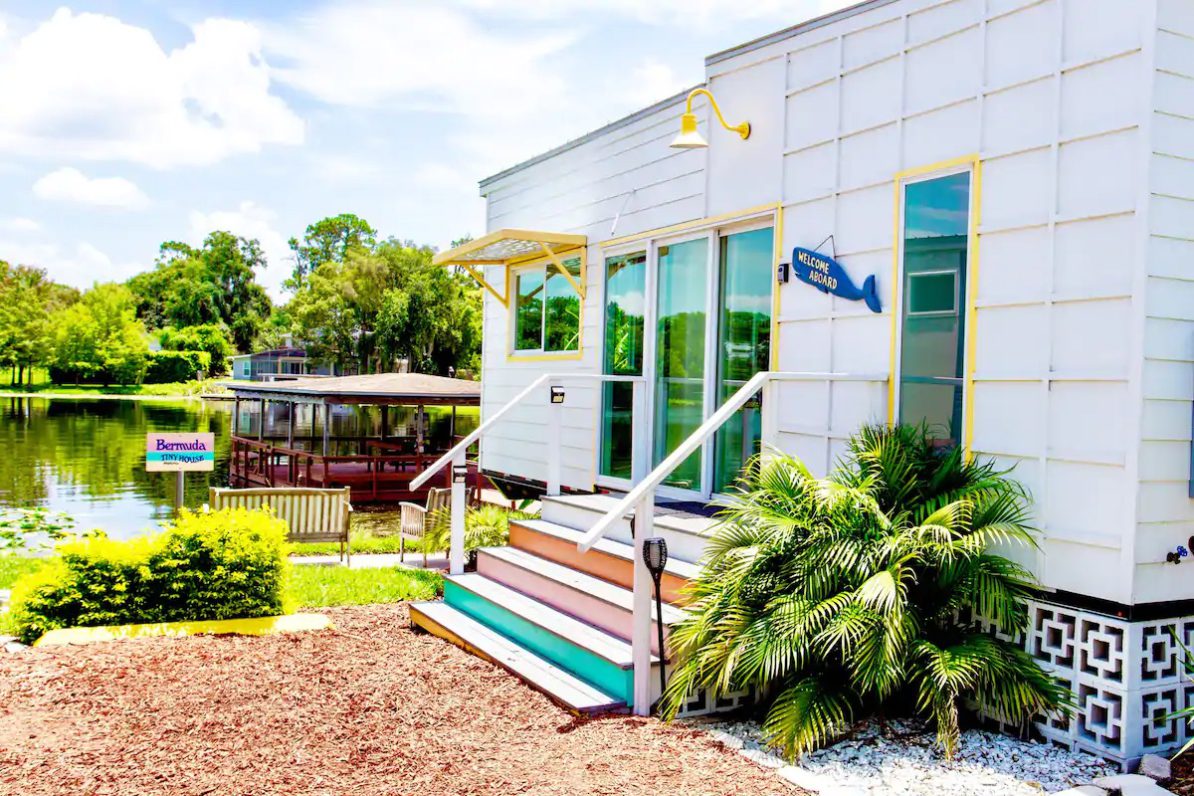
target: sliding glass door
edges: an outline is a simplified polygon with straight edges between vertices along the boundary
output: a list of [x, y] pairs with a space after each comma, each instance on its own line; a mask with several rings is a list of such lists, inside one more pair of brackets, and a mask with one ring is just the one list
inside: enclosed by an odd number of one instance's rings
[[[716, 403], [719, 407], [756, 373], [769, 369], [771, 342], [772, 289], [774, 253], [773, 230], [769, 227], [722, 236], [719, 241], [720, 292], [718, 329]], [[724, 492], [735, 482], [745, 463], [759, 452], [761, 436], [761, 413], [756, 402], [739, 411], [716, 434], [714, 450], [713, 492]]]
[[[646, 279], [646, 252], [637, 252], [606, 259], [604, 358], [604, 374], [642, 376], [643, 365]], [[632, 435], [633, 383], [604, 383], [602, 398], [602, 429], [600, 453], [600, 475], [628, 480], [632, 474]]]
[[[658, 464], [702, 424], [705, 416], [706, 331], [709, 257], [709, 239], [701, 238], [657, 247], [656, 350], [654, 376], [654, 433], [653, 464]], [[702, 485], [702, 455], [698, 450], [676, 468], [665, 484], [685, 489], [700, 490]]]
[[[774, 259], [773, 229], [769, 226], [734, 230], [708, 230], [683, 240], [650, 242], [641, 250], [606, 258], [604, 373], [644, 376], [650, 415], [642, 425], [650, 425], [650, 464], [657, 465], [687, 439], [710, 414], [756, 373], [769, 367]], [[745, 462], [759, 450], [760, 416], [757, 406], [742, 410], [705, 445], [690, 455], [664, 483], [678, 496], [707, 497], [732, 485]], [[631, 477], [632, 448], [632, 387], [628, 384], [605, 384], [602, 393], [599, 475], [614, 487]]]

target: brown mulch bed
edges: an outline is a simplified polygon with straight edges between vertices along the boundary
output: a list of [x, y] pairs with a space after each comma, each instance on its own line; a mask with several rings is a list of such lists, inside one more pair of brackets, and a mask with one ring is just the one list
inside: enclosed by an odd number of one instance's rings
[[1180, 756], [1172, 761], [1172, 770], [1173, 780], [1165, 786], [1172, 792], [1181, 796], [1194, 796], [1194, 751]]
[[337, 630], [272, 637], [197, 637], [183, 640], [151, 639], [0, 654], [0, 794], [188, 794], [192, 796], [296, 794], [792, 794], [783, 781], [690, 729], [622, 715], [581, 721], [503, 671], [437, 638], [409, 631], [405, 605], [330, 609]]

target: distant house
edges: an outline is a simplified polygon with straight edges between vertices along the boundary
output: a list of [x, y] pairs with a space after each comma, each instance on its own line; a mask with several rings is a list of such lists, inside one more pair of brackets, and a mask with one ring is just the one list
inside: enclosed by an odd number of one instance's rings
[[289, 346], [231, 357], [234, 380], [271, 381], [292, 379], [308, 376], [331, 376], [342, 375], [334, 365], [317, 362], [309, 358], [305, 349], [297, 347]]

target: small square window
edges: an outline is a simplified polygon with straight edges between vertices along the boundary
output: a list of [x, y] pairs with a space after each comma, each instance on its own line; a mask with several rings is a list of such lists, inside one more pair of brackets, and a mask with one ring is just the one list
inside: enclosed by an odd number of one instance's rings
[[945, 315], [956, 315], [958, 306], [957, 273], [952, 271], [941, 271], [937, 272], [913, 273], [908, 275], [908, 316]]

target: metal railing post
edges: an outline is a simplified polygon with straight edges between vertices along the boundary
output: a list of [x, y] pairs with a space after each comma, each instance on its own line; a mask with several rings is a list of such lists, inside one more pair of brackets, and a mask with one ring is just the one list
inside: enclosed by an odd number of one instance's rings
[[648, 411], [646, 405], [646, 391], [644, 382], [640, 379], [632, 382], [632, 403], [631, 436], [632, 445], [631, 478], [632, 484], [637, 484], [647, 476], [650, 470], [650, 441], [647, 436], [648, 419]]
[[[643, 557], [644, 540], [653, 536], [654, 504], [654, 492], [652, 488], [637, 504], [634, 511], [634, 556], [632, 608], [633, 714], [644, 716], [650, 715], [652, 706], [651, 695], [651, 659], [652, 591], [653, 581]], [[661, 650], [661, 660], [665, 652]]]
[[[549, 385], [547, 421], [546, 450], [547, 473], [546, 480], [546, 495], [551, 496], [561, 495], [562, 479], [562, 453], [561, 446], [562, 420], [561, 416], [563, 407], [564, 393], [562, 389]], [[559, 401], [555, 399], [559, 390]]]
[[761, 423], [761, 439], [760, 452], [763, 459], [770, 458], [769, 450], [778, 449], [778, 400], [780, 383], [774, 378], [770, 378], [763, 386], [760, 425]]
[[467, 476], [465, 453], [461, 451], [453, 455], [451, 467], [452, 484], [451, 489], [449, 569], [450, 575], [463, 573]]

